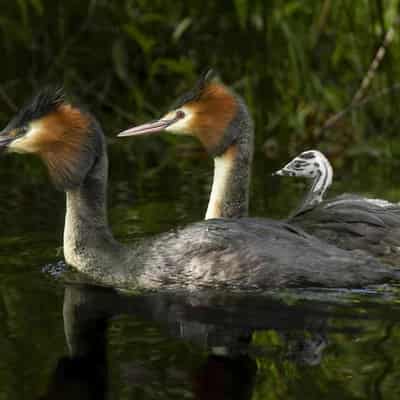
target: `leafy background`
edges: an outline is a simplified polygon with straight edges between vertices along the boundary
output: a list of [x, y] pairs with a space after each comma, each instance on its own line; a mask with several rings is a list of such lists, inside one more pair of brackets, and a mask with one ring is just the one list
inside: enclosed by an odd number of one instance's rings
[[[103, 124], [110, 143], [110, 218], [116, 235], [124, 240], [168, 229], [204, 217], [213, 166], [196, 142], [167, 136], [129, 140], [114, 139], [117, 131], [160, 115], [178, 95], [192, 85], [200, 71], [208, 67], [215, 68], [223, 81], [243, 96], [250, 108], [256, 124], [256, 152], [252, 191], [251, 214], [284, 216], [294, 207], [304, 187], [303, 182], [269, 177], [270, 173], [300, 151], [314, 147], [325, 151], [335, 166], [336, 178], [331, 194], [350, 190], [400, 201], [399, 91], [392, 90], [377, 98], [379, 92], [399, 86], [400, 52], [398, 29], [399, 0], [268, 0], [189, 0], [178, 2], [155, 0], [101, 0], [83, 1], [18, 0], [13, 2], [2, 0], [0, 20], [0, 121], [3, 125], [33, 93], [46, 83], [59, 83], [88, 106]], [[66, 353], [61, 314], [63, 290], [42, 278], [41, 267], [60, 258], [64, 208], [63, 194], [57, 192], [49, 185], [44, 167], [33, 157], [9, 156], [1, 159], [0, 173], [0, 347], [3, 359], [0, 365], [0, 399], [25, 398], [44, 391], [58, 358]], [[388, 315], [378, 314], [382, 320], [363, 321], [360, 332], [329, 335], [329, 346], [320, 365], [310, 369], [286, 360], [287, 344], [276, 331], [261, 332], [253, 338], [255, 343], [275, 351], [257, 357], [259, 371], [253, 398], [352, 398], [397, 398], [400, 325]], [[176, 353], [176, 344], [137, 346], [128, 339], [136, 335], [145, 338], [145, 330], [120, 320], [114, 328], [116, 345], [110, 350], [117, 366], [122, 358], [146, 360], [152, 350], [169, 366]], [[371, 101], [354, 108], [329, 129], [321, 132], [320, 128], [331, 116], [350, 105], [387, 31], [392, 28], [396, 30], [393, 39], [365, 94]], [[180, 368], [186, 371], [197, 362], [200, 352], [187, 355]], [[121, 392], [129, 390], [117, 382], [115, 391]], [[330, 322], [339, 329], [343, 321], [339, 318]], [[154, 390], [164, 386], [164, 378], [160, 378]], [[360, 306], [360, 314], [367, 315], [370, 309]], [[151, 389], [154, 381], [137, 390]]]
[[[284, 200], [285, 209], [263, 199], [271, 186], [273, 194], [279, 190], [284, 198], [298, 198], [297, 183], [290, 182], [288, 190], [276, 181], [270, 182], [266, 169], [277, 168], [289, 157], [308, 148], [316, 147], [326, 152], [337, 169], [340, 182], [349, 172], [345, 187], [353, 180], [356, 190], [382, 192], [392, 199], [400, 198], [396, 189], [383, 184], [396, 168], [400, 150], [398, 138], [399, 118], [399, 90], [391, 90], [377, 97], [382, 90], [399, 88], [400, 52], [398, 30], [399, 0], [356, 1], [340, 0], [296, 0], [284, 1], [239, 0], [205, 1], [191, 0], [174, 4], [159, 0], [121, 0], [111, 2], [104, 0], [57, 2], [41, 0], [19, 0], [4, 7], [0, 18], [2, 62], [0, 66], [0, 120], [4, 123], [33, 92], [48, 82], [62, 84], [88, 106], [103, 124], [110, 138], [113, 181], [127, 171], [126, 160], [130, 161], [129, 167], [134, 181], [131, 186], [146, 192], [146, 177], [160, 173], [176, 158], [173, 172], [180, 177], [188, 167], [193, 169], [192, 179], [194, 192], [202, 193], [201, 187], [207, 188], [209, 181], [203, 183], [196, 178], [196, 160], [192, 164], [194, 143], [182, 143], [171, 137], [118, 141], [114, 134], [128, 126], [160, 115], [177, 96], [194, 82], [199, 72], [208, 67], [216, 68], [222, 80], [245, 97], [256, 123], [256, 164], [253, 188], [253, 209], [262, 214], [268, 206], [271, 214], [283, 214], [294, 205], [294, 200]], [[320, 132], [328, 118], [350, 105], [387, 31], [395, 28], [395, 35], [365, 94], [371, 101], [354, 108], [329, 129]], [[3, 169], [14, 170], [16, 161], [7, 161]], [[177, 149], [190, 161], [184, 161], [174, 153]], [[204, 189], [201, 200], [206, 201], [209, 189]], [[39, 168], [29, 163], [30, 172]]]
[[[59, 2], [39, 0], [19, 0], [4, 7], [0, 20], [2, 61], [1, 70], [1, 119], [5, 121], [30, 94], [46, 82], [58, 82], [77, 94], [104, 122], [111, 132], [160, 113], [178, 94], [192, 83], [200, 71], [209, 66], [214, 67], [225, 81], [246, 97], [257, 124], [257, 141], [260, 146], [271, 138], [276, 139], [282, 151], [297, 152], [304, 141], [308, 144], [327, 143], [327, 151], [340, 154], [350, 144], [395, 137], [398, 129], [398, 93], [394, 91], [350, 113], [322, 138], [313, 134], [329, 116], [349, 105], [388, 29], [396, 25], [399, 5], [397, 0], [352, 1], [262, 1], [258, 0], [186, 1], [171, 5], [164, 1], [126, 0], [111, 2], [103, 0]], [[368, 91], [374, 94], [399, 82], [399, 38], [395, 35]]]

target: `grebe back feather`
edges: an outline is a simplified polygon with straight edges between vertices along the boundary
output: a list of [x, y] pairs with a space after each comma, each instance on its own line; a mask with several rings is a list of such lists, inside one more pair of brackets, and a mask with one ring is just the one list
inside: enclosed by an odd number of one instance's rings
[[316, 150], [307, 150], [295, 158], [274, 174], [298, 177], [305, 177], [312, 180], [309, 190], [301, 204], [291, 215], [288, 220], [292, 223], [325, 240], [346, 249], [352, 249], [356, 248], [363, 249], [374, 255], [383, 257], [388, 262], [397, 263], [400, 258], [400, 207], [385, 200], [368, 198], [355, 194], [345, 194], [323, 201], [323, 197], [332, 180], [333, 170], [329, 160], [320, 152]]

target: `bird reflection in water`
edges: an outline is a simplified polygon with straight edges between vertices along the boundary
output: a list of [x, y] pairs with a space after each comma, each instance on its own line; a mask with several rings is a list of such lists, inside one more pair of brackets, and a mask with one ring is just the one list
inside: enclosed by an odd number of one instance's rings
[[[47, 392], [41, 399], [107, 399], [110, 391], [107, 355], [107, 329], [111, 321], [116, 317], [123, 315], [164, 326], [170, 336], [194, 343], [209, 354], [193, 372], [186, 382], [191, 389], [191, 397], [197, 399], [250, 399], [254, 391], [257, 373], [256, 357], [268, 355], [269, 349], [256, 347], [251, 343], [254, 332], [273, 330], [278, 332], [284, 344], [282, 357], [297, 364], [313, 366], [321, 362], [327, 342], [327, 333], [332, 332], [327, 323], [334, 309], [330, 304], [308, 306], [301, 302], [297, 305], [288, 305], [281, 301], [267, 296], [200, 293], [151, 293], [142, 295], [128, 296], [108, 288], [80, 285], [70, 285], [65, 288], [64, 307], [63, 311], [65, 332], [69, 355], [60, 359], [51, 377]], [[127, 386], [140, 384], [153, 385], [151, 372], [145, 371], [146, 366], [132, 360], [125, 377]], [[341, 332], [347, 329], [341, 326]]]

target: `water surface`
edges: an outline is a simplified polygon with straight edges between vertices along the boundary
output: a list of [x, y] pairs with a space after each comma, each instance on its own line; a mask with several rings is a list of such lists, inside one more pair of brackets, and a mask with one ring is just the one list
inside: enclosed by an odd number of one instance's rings
[[[384, 287], [363, 291], [278, 291], [259, 296], [206, 293], [196, 296], [181, 294], [156, 294], [140, 297], [105, 289], [66, 284], [43, 271], [43, 267], [61, 260], [64, 195], [52, 189], [43, 167], [34, 161], [15, 156], [2, 158], [0, 173], [0, 354], [0, 399], [51, 398], [102, 399], [225, 399], [398, 399], [400, 395], [400, 299], [395, 288]], [[164, 163], [154, 160], [141, 167], [136, 159], [120, 159], [118, 145], [112, 149], [111, 164], [110, 211], [112, 227], [118, 238], [127, 241], [201, 219], [206, 209], [212, 165], [196, 147], [182, 158], [175, 147], [166, 144]], [[286, 160], [268, 162], [258, 151], [254, 173], [252, 215], [285, 216], [296, 203], [304, 188], [304, 183], [270, 177], [270, 172]], [[395, 201], [397, 181], [391, 165], [372, 166], [367, 158], [339, 171], [338, 181], [331, 192], [338, 193], [349, 189], [363, 193], [374, 193]], [[140, 140], [134, 145], [140, 149]]]

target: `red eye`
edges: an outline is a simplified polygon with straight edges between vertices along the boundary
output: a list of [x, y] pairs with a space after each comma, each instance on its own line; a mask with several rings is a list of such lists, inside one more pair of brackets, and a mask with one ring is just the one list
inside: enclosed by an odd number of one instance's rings
[[176, 117], [177, 119], [181, 119], [185, 117], [185, 113], [181, 110], [178, 110], [176, 113]]

